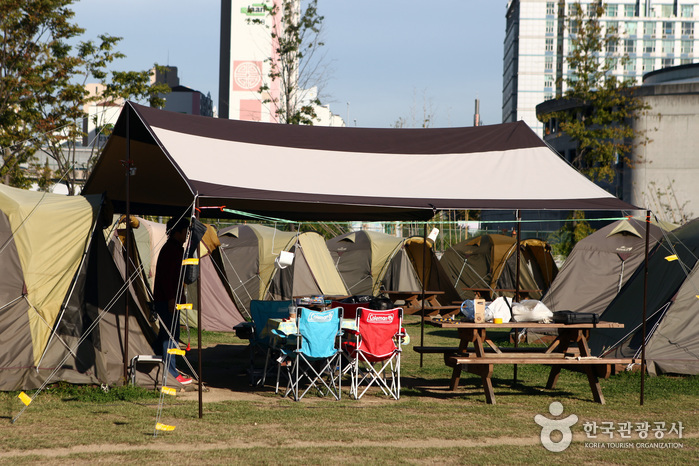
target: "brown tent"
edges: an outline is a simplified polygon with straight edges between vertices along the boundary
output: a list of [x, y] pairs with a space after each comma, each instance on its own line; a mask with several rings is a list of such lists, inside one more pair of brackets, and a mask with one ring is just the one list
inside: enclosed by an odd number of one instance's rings
[[558, 270], [551, 254], [551, 248], [546, 242], [536, 239], [520, 240], [519, 288], [515, 286], [517, 261], [516, 239], [510, 236], [495, 234], [485, 234], [463, 241], [452, 246], [445, 251], [441, 259], [441, 263], [462, 299], [473, 299], [477, 293], [482, 297], [491, 300], [499, 296], [514, 296], [515, 289], [521, 290], [520, 296], [527, 296], [532, 299], [540, 299], [553, 281]]

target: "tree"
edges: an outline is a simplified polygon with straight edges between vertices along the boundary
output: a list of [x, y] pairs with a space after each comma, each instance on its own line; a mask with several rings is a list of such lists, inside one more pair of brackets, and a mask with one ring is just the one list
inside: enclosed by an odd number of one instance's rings
[[[75, 153], [77, 142], [85, 135], [82, 124], [87, 117], [85, 106], [95, 101], [105, 99], [114, 102], [129, 98], [137, 100], [148, 99], [153, 106], [162, 105], [164, 101], [157, 95], [170, 91], [166, 85], [150, 85], [150, 71], [109, 73], [107, 67], [115, 60], [125, 56], [114, 49], [121, 39], [107, 35], [99, 35], [100, 42], [84, 41], [73, 47], [69, 43], [85, 31], [70, 22], [74, 15], [69, 7], [74, 0], [0, 0], [0, 55], [0, 145], [3, 155], [3, 165], [0, 171], [4, 183], [26, 188], [30, 182], [21, 166], [31, 165], [35, 154], [40, 148], [56, 161], [59, 175], [64, 179], [70, 194], [75, 191]], [[84, 87], [88, 80], [94, 80], [104, 85], [106, 90], [102, 95], [90, 95]], [[34, 167], [38, 174], [41, 188], [48, 186], [46, 167]]]
[[570, 51], [566, 57], [569, 73], [564, 80], [567, 89], [563, 97], [569, 104], [566, 109], [539, 116], [544, 123], [555, 117], [561, 130], [576, 143], [577, 151], [572, 164], [593, 181], [613, 181], [624, 163], [631, 165], [628, 155], [631, 148], [631, 140], [635, 137], [643, 139], [644, 135], [638, 134], [632, 124], [632, 120], [650, 108], [643, 101], [634, 95], [634, 82], [628, 78], [620, 79], [612, 73], [617, 66], [622, 66], [630, 60], [628, 56], [620, 52], [618, 31], [613, 28], [603, 29], [600, 17], [606, 12], [602, 1], [588, 5], [586, 12], [579, 2], [571, 4], [571, 14], [567, 21], [570, 43]]
[[[323, 73], [323, 60], [317, 53], [324, 44], [320, 39], [324, 17], [318, 14], [317, 0], [308, 0], [305, 10], [301, 11], [300, 0], [282, 0], [264, 8], [271, 19], [271, 25], [266, 25], [265, 20], [257, 18], [248, 20], [252, 23], [264, 25], [269, 28], [272, 42], [273, 56], [265, 60], [269, 65], [268, 80], [261, 86], [259, 91], [262, 97], [262, 103], [270, 105], [279, 122], [287, 124], [301, 124], [312, 125], [317, 118], [315, 107], [321, 103], [313, 87], [319, 86]], [[272, 95], [272, 89], [279, 87], [279, 97]]]

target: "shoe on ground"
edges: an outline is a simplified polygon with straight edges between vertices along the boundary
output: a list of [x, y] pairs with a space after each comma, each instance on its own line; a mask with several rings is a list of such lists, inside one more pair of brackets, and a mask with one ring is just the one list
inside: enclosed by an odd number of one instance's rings
[[176, 379], [179, 383], [183, 385], [187, 385], [192, 383], [192, 379], [184, 376], [180, 374], [180, 375], [177, 376]]

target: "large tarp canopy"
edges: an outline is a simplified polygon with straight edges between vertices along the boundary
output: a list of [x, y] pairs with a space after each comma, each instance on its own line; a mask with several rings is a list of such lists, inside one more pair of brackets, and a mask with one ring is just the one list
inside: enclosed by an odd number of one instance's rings
[[[365, 220], [430, 219], [436, 210], [458, 209], [636, 210], [588, 180], [555, 153], [523, 122], [476, 127], [429, 129], [368, 129], [283, 125], [212, 118], [180, 114], [127, 103], [102, 154], [84, 188], [83, 194], [106, 193], [118, 211], [123, 211], [127, 199], [126, 172], [131, 171], [128, 194], [132, 213], [148, 214], [180, 212], [197, 198], [201, 207], [217, 207], [294, 220]], [[214, 217], [236, 216], [220, 210], [208, 210], [203, 216]], [[128, 154], [126, 140], [131, 142]]]

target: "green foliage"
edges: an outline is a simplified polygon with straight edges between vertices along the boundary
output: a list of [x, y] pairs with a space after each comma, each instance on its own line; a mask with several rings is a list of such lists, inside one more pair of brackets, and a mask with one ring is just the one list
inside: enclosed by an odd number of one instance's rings
[[604, 29], [600, 18], [604, 13], [604, 5], [600, 1], [596, 6], [592, 5], [585, 13], [580, 3], [572, 3], [572, 13], [568, 20], [571, 49], [566, 59], [570, 72], [564, 80], [567, 89], [563, 98], [568, 102], [567, 109], [539, 116], [540, 120], [544, 122], [554, 119], [558, 122], [561, 130], [577, 143], [577, 152], [572, 164], [593, 181], [613, 181], [625, 163], [631, 167], [629, 156], [632, 138], [642, 136], [632, 125], [632, 120], [651, 108], [633, 94], [634, 84], [631, 79], [620, 79], [612, 74], [615, 68], [623, 65], [631, 59], [619, 51], [619, 37], [615, 28]]
[[[280, 123], [302, 125], [312, 125], [317, 118], [315, 107], [321, 104], [318, 98], [310, 98], [307, 87], [312, 79], [318, 79], [318, 64], [314, 59], [316, 51], [325, 44], [319, 39], [324, 18], [317, 11], [317, 0], [309, 0], [304, 10], [300, 11], [300, 0], [283, 0], [270, 6], [264, 6], [272, 25], [268, 26], [276, 57], [271, 57], [265, 60], [271, 66], [267, 76], [268, 80], [261, 85], [259, 92], [262, 97], [262, 103], [271, 105]], [[266, 19], [255, 18], [247, 20], [253, 24], [266, 25]], [[271, 97], [270, 90], [277, 85], [281, 91], [279, 97]]]
[[[75, 46], [69, 44], [85, 31], [71, 22], [75, 13], [69, 8], [75, 0], [0, 0], [0, 48], [2, 55], [0, 62], [0, 151], [3, 157], [0, 173], [4, 183], [26, 188], [30, 183], [21, 165], [31, 163], [37, 150], [42, 149], [57, 162], [59, 176], [63, 177], [70, 192], [74, 192], [75, 179], [74, 166], [76, 143], [83, 137], [82, 122], [87, 116], [83, 108], [90, 103], [102, 100], [115, 102], [121, 99], [147, 100], [154, 106], [162, 106], [164, 102], [160, 94], [170, 91], [165, 85], [150, 86], [151, 71], [109, 73], [108, 68], [115, 60], [125, 57], [115, 49], [121, 38], [101, 34], [98, 42], [84, 41]], [[105, 95], [89, 95], [84, 86], [89, 81], [96, 81], [108, 87]], [[35, 167], [34, 171], [39, 172], [40, 185], [46, 181], [46, 167]]]
[[558, 231], [551, 234], [547, 240], [551, 245], [553, 255], [558, 255], [567, 257], [578, 242], [591, 234], [595, 231], [585, 219], [585, 213], [581, 211], [575, 211], [567, 218], [571, 221], [565, 223]]

